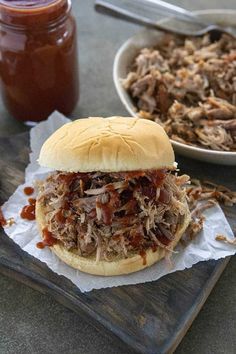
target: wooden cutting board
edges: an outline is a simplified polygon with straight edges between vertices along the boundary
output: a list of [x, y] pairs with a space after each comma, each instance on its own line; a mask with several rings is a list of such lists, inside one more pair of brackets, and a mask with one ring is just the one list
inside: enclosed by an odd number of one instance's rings
[[[23, 251], [15, 244], [1, 230], [0, 239], [0, 272], [10, 276], [42, 292], [49, 294], [62, 304], [83, 316], [86, 321], [93, 325], [118, 337], [130, 347], [141, 353], [150, 354], [172, 353], [180, 342], [204, 303], [228, 262], [229, 258], [218, 261], [201, 262], [188, 270], [171, 274], [155, 282], [108, 289], [96, 290], [83, 295], [70, 281], [63, 277], [55, 274], [46, 266]], [[28, 162], [29, 146], [29, 135], [25, 133], [19, 135], [0, 139], [0, 205], [13, 193], [15, 189], [24, 179], [24, 169]], [[176, 156], [182, 173], [186, 173], [195, 178], [207, 179], [227, 186], [236, 189], [236, 168], [212, 165], [198, 162]], [[223, 208], [232, 227], [236, 227], [236, 208]]]

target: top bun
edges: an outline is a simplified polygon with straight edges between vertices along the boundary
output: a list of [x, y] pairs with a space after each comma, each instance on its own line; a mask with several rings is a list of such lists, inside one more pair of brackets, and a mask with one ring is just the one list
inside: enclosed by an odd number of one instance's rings
[[107, 118], [93, 117], [92, 118], [80, 119], [64, 125], [51, 135], [42, 146], [39, 158], [40, 165], [60, 171], [73, 172], [91, 172], [95, 171], [108, 172], [129, 171], [166, 168], [173, 169], [174, 165], [174, 153], [168, 137], [163, 128], [158, 124], [148, 120], [144, 119], [125, 117], [111, 117]]

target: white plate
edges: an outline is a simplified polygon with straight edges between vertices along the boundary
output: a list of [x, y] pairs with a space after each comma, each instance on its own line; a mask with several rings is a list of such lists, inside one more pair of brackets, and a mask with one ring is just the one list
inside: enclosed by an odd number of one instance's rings
[[[156, 45], [163, 34], [156, 30], [152, 30], [148, 29], [143, 31], [132, 37], [123, 44], [118, 51], [115, 57], [113, 69], [113, 78], [116, 89], [119, 96], [126, 109], [132, 116], [137, 117], [134, 106], [130, 97], [122, 86], [120, 78], [121, 79], [126, 77], [129, 71], [130, 66], [140, 49], [144, 47], [150, 47]], [[229, 152], [204, 149], [204, 148], [193, 147], [182, 143], [171, 140], [174, 150], [179, 154], [202, 161], [226, 165], [236, 165], [236, 152]], [[201, 17], [210, 22], [221, 23], [234, 26], [236, 22], [236, 10], [204, 10], [195, 12], [197, 14]], [[166, 20], [164, 21], [172, 21], [170, 19]]]

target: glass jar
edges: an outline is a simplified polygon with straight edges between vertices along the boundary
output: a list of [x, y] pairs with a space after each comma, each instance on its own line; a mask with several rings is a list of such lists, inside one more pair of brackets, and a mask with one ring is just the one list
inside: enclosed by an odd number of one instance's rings
[[4, 103], [9, 112], [17, 119], [23, 121], [38, 121], [46, 119], [55, 109], [68, 116], [73, 110], [78, 100], [79, 93], [76, 27], [75, 20], [71, 13], [71, 0], [0, 0], [0, 67], [1, 89]]

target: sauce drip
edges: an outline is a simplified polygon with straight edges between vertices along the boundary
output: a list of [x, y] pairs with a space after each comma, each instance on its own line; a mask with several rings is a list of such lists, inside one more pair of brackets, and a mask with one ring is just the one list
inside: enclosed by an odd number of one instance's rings
[[50, 247], [57, 243], [57, 240], [54, 238], [52, 233], [47, 228], [45, 228], [42, 230], [43, 240], [42, 242], [39, 242], [36, 244], [37, 248], [42, 249], [43, 249], [47, 246]]
[[36, 204], [36, 199], [34, 198], [29, 198], [28, 201], [30, 205], [35, 206]]
[[28, 196], [32, 195], [34, 192], [34, 188], [29, 186], [30, 187], [25, 187], [24, 190], [24, 194]]
[[7, 223], [7, 222], [4, 216], [3, 215], [1, 207], [0, 208], [0, 226], [2, 226], [2, 227], [6, 225]]
[[146, 255], [146, 251], [144, 250], [140, 250], [140, 252], [139, 253], [143, 260], [143, 265], [146, 265], [147, 263]]
[[157, 250], [157, 246], [158, 245], [154, 244], [151, 246], [153, 252], [154, 254]]
[[35, 220], [35, 209], [36, 199], [32, 198], [29, 198], [28, 201], [29, 203], [30, 204], [23, 207], [21, 212], [20, 214], [21, 218], [25, 219], [30, 221]]
[[143, 239], [143, 235], [141, 233], [137, 232], [135, 232], [130, 241], [130, 243], [134, 248], [138, 248], [140, 244], [142, 239]]

